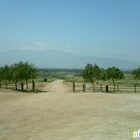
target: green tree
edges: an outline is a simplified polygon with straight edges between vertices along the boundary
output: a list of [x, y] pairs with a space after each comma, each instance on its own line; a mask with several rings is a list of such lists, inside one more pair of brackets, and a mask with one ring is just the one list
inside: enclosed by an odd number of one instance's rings
[[2, 79], [6, 80], [6, 84], [7, 82], [7, 80], [12, 80], [14, 82], [16, 90], [17, 90], [17, 85], [18, 81], [22, 80], [26, 80], [26, 84], [28, 89], [28, 80], [31, 79], [35, 78], [37, 74], [36, 68], [35, 68], [34, 64], [29, 64], [28, 62], [24, 63], [22, 61], [18, 63], [16, 63], [10, 66], [6, 65], [2, 68], [0, 68], [0, 87], [1, 85], [1, 81]]
[[6, 64], [3, 68], [3, 73], [2, 71], [3, 77], [3, 79], [7, 80], [11, 80], [10, 69], [11, 68], [7, 65]]
[[139, 80], [140, 80], [140, 67], [132, 71], [132, 75], [134, 79]]
[[1, 82], [3, 78], [3, 68], [1, 66], [0, 71], [0, 89], [2, 86]]
[[115, 67], [110, 67], [112, 68], [108, 68], [106, 71], [106, 77], [108, 80], [111, 79], [113, 83], [114, 87], [114, 92], [115, 90], [115, 80], [118, 80], [123, 79], [124, 75], [124, 74], [120, 69]]
[[3, 73], [3, 78], [6, 82], [6, 90], [7, 88], [7, 83], [8, 85], [7, 81], [10, 81], [11, 79], [10, 71], [10, 67], [7, 65], [6, 64], [3, 68], [2, 75]]
[[22, 78], [26, 80], [26, 87], [28, 90], [28, 81], [29, 79], [33, 79], [36, 78], [37, 72], [35, 67], [34, 64], [29, 64], [27, 61], [24, 65], [24, 78]]
[[11, 73], [10, 71], [11, 78], [15, 84], [16, 89], [17, 91], [17, 82], [24, 79], [26, 80], [27, 89], [28, 87], [28, 80], [31, 79], [35, 78], [36, 76], [36, 70], [34, 66], [34, 64], [29, 64], [28, 62], [24, 63], [22, 62], [18, 62], [20, 63], [17, 63], [11, 66]]
[[94, 81], [95, 83], [95, 81], [100, 79], [101, 73], [101, 71], [99, 67], [98, 67], [95, 63], [93, 67], [93, 65], [88, 63], [85, 68], [82, 72], [82, 76], [86, 82], [87, 81], [88, 81], [92, 83], [94, 91], [95, 91]]
[[15, 84], [15, 88], [17, 91], [17, 85], [18, 81], [20, 81], [21, 80], [23, 75], [22, 76], [21, 71], [20, 64], [16, 63], [15, 64], [10, 66], [10, 71], [9, 71], [11, 79], [14, 83]]

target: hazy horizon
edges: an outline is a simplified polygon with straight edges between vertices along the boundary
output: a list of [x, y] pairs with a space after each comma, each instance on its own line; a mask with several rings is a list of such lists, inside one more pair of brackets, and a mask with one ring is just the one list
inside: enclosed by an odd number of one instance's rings
[[[139, 9], [140, 1], [138, 0], [133, 1], [131, 0], [119, 0], [115, 1], [107, 0], [65, 0], [29, 0], [31, 1], [25, 0], [20, 1], [18, 0], [0, 0], [0, 15], [1, 19], [0, 26], [0, 52], [3, 52], [11, 50], [30, 50], [38, 52], [38, 57], [42, 57], [40, 51], [50, 50], [54, 50], [59, 51], [68, 52], [75, 55], [90, 56], [96, 56], [104, 58], [112, 58], [116, 59], [134, 61], [140, 63], [140, 46], [139, 48], [140, 42], [140, 7]], [[12, 56], [9, 55], [8, 59], [10, 60]]]
[[[42, 68], [40, 67], [47, 68], [83, 68], [85, 67], [87, 63], [96, 64], [100, 67], [103, 68], [113, 67], [113, 66], [117, 67], [121, 69], [125, 69], [125, 70], [138, 68], [140, 65], [140, 63], [134, 61], [124, 60], [112, 58], [92, 56], [87, 56], [76, 54], [72, 54], [68, 52], [63, 51], [49, 50], [40, 51], [26, 50], [9, 50], [11, 51], [1, 52], [0, 53], [0, 66], [9, 65], [20, 62], [21, 61], [25, 62], [34, 63], [36, 67]], [[10, 56], [10, 60], [9, 58]]]

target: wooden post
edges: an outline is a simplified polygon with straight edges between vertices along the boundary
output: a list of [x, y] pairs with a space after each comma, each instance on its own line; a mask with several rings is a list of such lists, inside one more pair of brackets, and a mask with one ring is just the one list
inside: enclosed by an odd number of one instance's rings
[[85, 84], [83, 84], [83, 92], [85, 92]]
[[16, 78], [15, 84], [15, 88], [17, 91], [17, 80]]
[[100, 84], [100, 92], [102, 92], [102, 84]]
[[134, 86], [134, 91], [136, 94], [136, 83]]
[[21, 90], [24, 91], [24, 85], [22, 81], [21, 84]]
[[35, 83], [33, 79], [32, 82], [32, 89], [34, 93], [35, 87]]
[[106, 93], [108, 93], [108, 85], [106, 85]]
[[75, 92], [75, 82], [73, 80], [73, 92]]
[[117, 85], [117, 90], [119, 93], [119, 85]]

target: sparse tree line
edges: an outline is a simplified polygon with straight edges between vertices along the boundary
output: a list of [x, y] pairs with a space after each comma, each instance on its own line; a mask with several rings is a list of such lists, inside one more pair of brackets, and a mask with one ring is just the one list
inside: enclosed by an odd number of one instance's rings
[[1, 83], [2, 80], [6, 81], [6, 86], [8, 81], [13, 81], [15, 85], [15, 89], [17, 90], [17, 83], [22, 80], [25, 80], [26, 82], [26, 87], [28, 90], [28, 80], [30, 79], [34, 79], [36, 76], [37, 72], [35, 67], [34, 64], [29, 64], [28, 62], [22, 63], [24, 62], [18, 62], [20, 63], [16, 63], [11, 65], [10, 66], [6, 65], [5, 66], [0, 68], [0, 87], [2, 86]]
[[[95, 81], [100, 80], [112, 80], [114, 88], [114, 92], [115, 90], [115, 82], [116, 80], [120, 80], [124, 78], [124, 74], [119, 68], [115, 67], [111, 67], [106, 69], [107, 70], [99, 68], [99, 66], [95, 64], [93, 65], [88, 63], [82, 72], [82, 76], [86, 82], [91, 82], [93, 86], [93, 90], [95, 91], [95, 87], [94, 85]], [[132, 75], [134, 79], [140, 80], [140, 68], [138, 68], [132, 71]]]
[[[21, 81], [25, 80], [26, 84], [26, 88], [28, 89], [28, 80], [36, 78], [37, 72], [36, 68], [35, 68], [34, 64], [30, 64], [27, 62], [25, 62], [25, 63], [21, 61], [21, 62], [13, 64], [9, 66], [10, 65], [5, 65], [5, 66], [0, 68], [0, 89], [2, 85], [2, 81], [5, 81], [7, 87], [8, 80], [9, 81], [13, 81], [13, 83], [15, 84], [15, 88], [17, 91], [17, 84], [20, 80]], [[88, 63], [84, 69], [81, 74], [85, 81], [86, 82], [91, 82], [93, 86], [94, 92], [95, 90], [95, 84], [94, 86], [95, 81], [102, 80], [112, 80], [112, 82], [114, 86], [114, 92], [115, 90], [115, 84], [116, 80], [120, 80], [124, 78], [124, 74], [120, 69], [116, 67], [112, 67], [105, 69], [100, 68], [99, 66], [95, 64], [93, 65]], [[140, 80], [140, 67], [132, 71], [132, 75], [134, 79]]]

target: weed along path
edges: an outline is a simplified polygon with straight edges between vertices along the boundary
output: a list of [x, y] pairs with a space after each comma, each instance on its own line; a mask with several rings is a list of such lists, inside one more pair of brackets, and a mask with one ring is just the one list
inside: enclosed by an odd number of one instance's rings
[[127, 131], [133, 128], [137, 131], [140, 127], [140, 113], [139, 109], [140, 105], [140, 94], [117, 94], [95, 93], [74, 93], [71, 91], [71, 87], [65, 85], [62, 80], [56, 80], [51, 83], [45, 85], [42, 90], [48, 92], [34, 93], [23, 93], [11, 91], [12, 92], [0, 92], [0, 140], [127, 140]]

